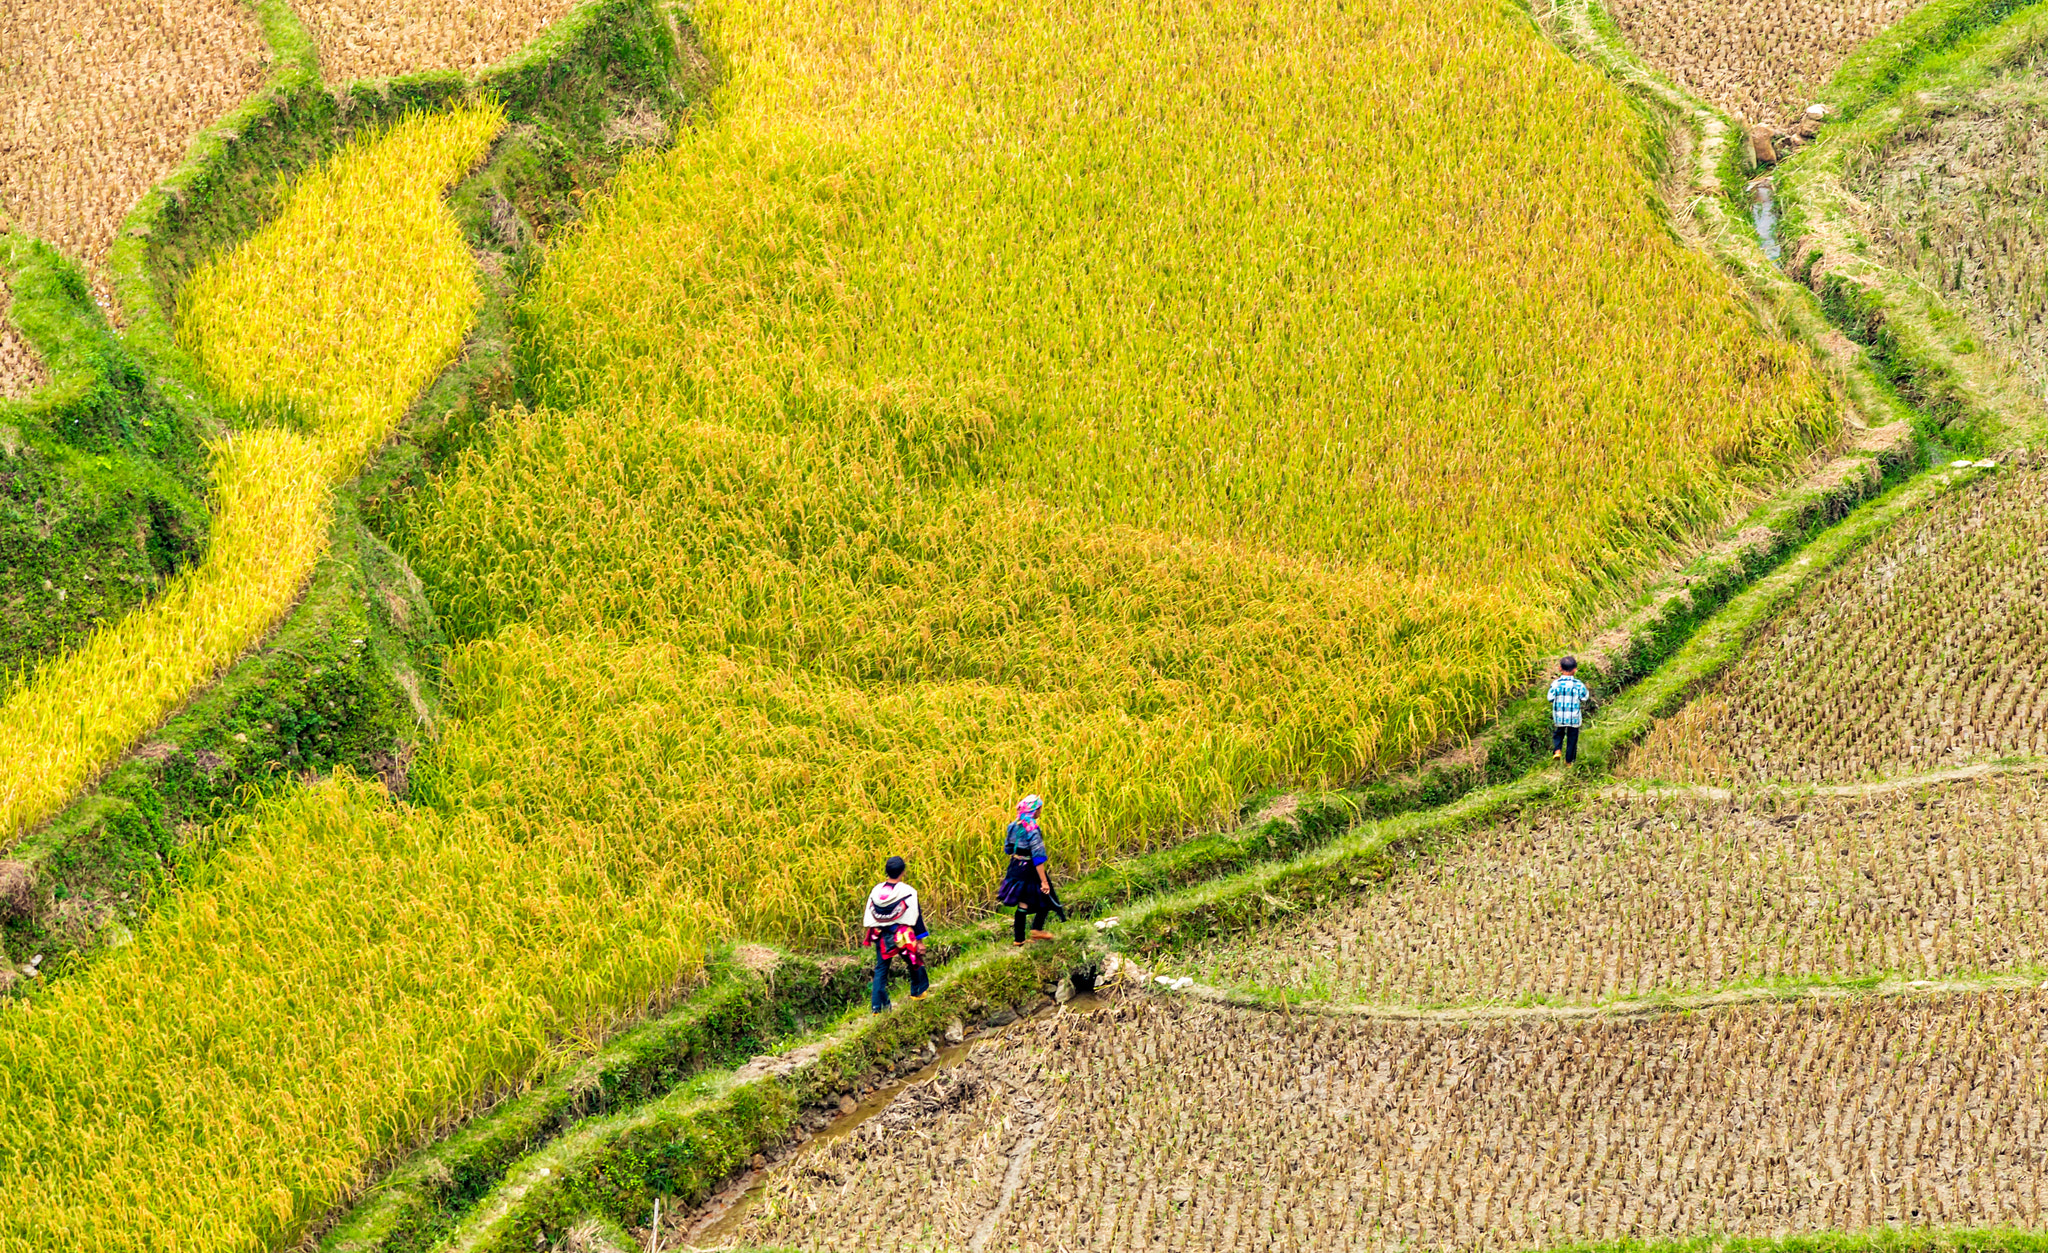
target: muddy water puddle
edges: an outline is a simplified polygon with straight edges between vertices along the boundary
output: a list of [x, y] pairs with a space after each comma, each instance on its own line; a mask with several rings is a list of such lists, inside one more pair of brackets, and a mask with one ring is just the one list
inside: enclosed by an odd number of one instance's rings
[[964, 1062], [975, 1048], [984, 1047], [1013, 1027], [1055, 1014], [1091, 1014], [1105, 1003], [1094, 993], [1077, 994], [1064, 1005], [972, 1037], [939, 1050], [931, 1061], [915, 1072], [876, 1089], [853, 1107], [761, 1167], [740, 1175], [693, 1213], [681, 1215], [671, 1226], [667, 1221], [657, 1247], [662, 1250], [714, 1250], [732, 1246], [749, 1214], [756, 1208], [771, 1183], [781, 1174], [795, 1168], [805, 1156], [849, 1136], [872, 1119], [889, 1109], [907, 1089], [928, 1081]]
[[1777, 234], [1780, 213], [1774, 198], [1774, 186], [1770, 179], [1756, 179], [1750, 186], [1751, 202], [1750, 215], [1764, 253], [1769, 261], [1782, 267], [1782, 250]]

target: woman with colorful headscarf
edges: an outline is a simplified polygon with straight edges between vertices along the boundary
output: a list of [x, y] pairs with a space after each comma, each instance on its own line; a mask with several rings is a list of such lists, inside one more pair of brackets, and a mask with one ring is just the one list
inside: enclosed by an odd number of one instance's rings
[[1017, 819], [1008, 826], [1005, 839], [1008, 868], [998, 896], [1000, 903], [1016, 908], [1013, 924], [1013, 943], [1020, 947], [1027, 942], [1027, 914], [1032, 915], [1028, 937], [1033, 940], [1053, 938], [1045, 928], [1048, 914], [1056, 911], [1064, 922], [1067, 915], [1050, 886], [1045, 844], [1037, 819], [1043, 802], [1035, 793], [1017, 802]]

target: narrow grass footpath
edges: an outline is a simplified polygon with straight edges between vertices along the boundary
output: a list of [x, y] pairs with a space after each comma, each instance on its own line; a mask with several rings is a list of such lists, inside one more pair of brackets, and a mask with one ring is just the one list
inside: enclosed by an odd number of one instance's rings
[[[1543, 766], [1543, 751], [1530, 751], [1549, 715], [1539, 691], [1521, 698], [1453, 760], [1346, 792], [1278, 796], [1246, 808], [1239, 826], [1096, 870], [1064, 889], [1075, 920], [1121, 912], [1115, 927], [1074, 927], [1056, 948], [1013, 953], [997, 916], [936, 937], [938, 972], [927, 1004], [869, 1021], [853, 990], [846, 1022], [822, 1038], [783, 1040], [780, 1059], [737, 1071], [678, 1068], [645, 1104], [588, 1122], [567, 1120], [509, 1135], [496, 1112], [402, 1164], [334, 1225], [320, 1246], [329, 1253], [442, 1249], [523, 1249], [591, 1216], [633, 1223], [657, 1197], [695, 1205], [757, 1152], [786, 1140], [803, 1119], [876, 1082], [955, 1022], [969, 1025], [1048, 996], [1056, 982], [1091, 979], [1112, 952], [1151, 952], [1241, 930], [1304, 904], [1390, 877], [1402, 851], [1520, 807], [1582, 790], [1586, 778], [1735, 658], [1765, 620], [1889, 523], [1981, 472], [1943, 469], [1911, 477], [1858, 509], [1862, 493], [1897, 463], [1867, 451], [1859, 477], [1838, 477], [1831, 491], [1798, 482], [1745, 519], [1748, 548], [1728, 547], [1683, 567], [1641, 599], [1611, 632], [1623, 660], [1665, 656], [1589, 721], [1578, 776]], [[1754, 524], [1758, 517], [1780, 519], [1781, 533]], [[470, 1144], [494, 1144], [494, 1154], [474, 1155]], [[1742, 585], [1759, 564], [1770, 572]]]
[[1747, 983], [1712, 990], [1620, 998], [1596, 1004], [1566, 1005], [1512, 1005], [1486, 1004], [1427, 1007], [1350, 1004], [1217, 987], [1199, 982], [1162, 986], [1147, 968], [1132, 963], [1117, 966], [1119, 977], [1135, 987], [1236, 1008], [1394, 1022], [1463, 1023], [1538, 1021], [1613, 1020], [1759, 1004], [1841, 1001], [1861, 997], [1887, 997], [2023, 990], [2044, 987], [2044, 969], [1932, 980], [1878, 979], [1790, 980]]
[[[1549, 767], [1469, 791], [1448, 804], [1350, 825], [1372, 792], [1292, 798], [1250, 814], [1247, 825], [1101, 870], [1068, 887], [1066, 897], [1076, 916], [1114, 925], [1073, 925], [1056, 945], [1013, 953], [991, 919], [940, 937], [940, 955], [949, 955], [926, 1002], [871, 1019], [856, 1002], [838, 1027], [731, 1072], [678, 1073], [669, 1092], [635, 1107], [523, 1141], [525, 1157], [498, 1165], [499, 1180], [451, 1205], [428, 1194], [444, 1149], [431, 1149], [396, 1172], [322, 1241], [328, 1253], [424, 1249], [523, 1250], [595, 1215], [620, 1224], [641, 1221], [656, 1196], [686, 1207], [699, 1203], [754, 1155], [787, 1140], [806, 1119], [834, 1109], [837, 1099], [876, 1085], [948, 1031], [1045, 1001], [1057, 982], [1089, 981], [1108, 966], [1262, 925], [1271, 918], [1392, 877], [1401, 854], [1513, 809], [1588, 791], [1607, 761], [1729, 662], [1769, 617], [1873, 535], [1931, 498], [1984, 472], [1943, 468], [1908, 480], [1825, 531], [1698, 626], [1664, 664], [1613, 700], [1589, 721], [1577, 774]], [[1645, 998], [1585, 1009], [1359, 1010], [1363, 1015], [1393, 1018], [1623, 1015], [1791, 998], [1848, 995], [1883, 985], [1808, 981], [1670, 998]], [[1297, 1010], [1300, 1003], [1246, 998], [1210, 989], [1196, 994], [1225, 1003]], [[2004, 977], [1967, 986], [2020, 986]]]

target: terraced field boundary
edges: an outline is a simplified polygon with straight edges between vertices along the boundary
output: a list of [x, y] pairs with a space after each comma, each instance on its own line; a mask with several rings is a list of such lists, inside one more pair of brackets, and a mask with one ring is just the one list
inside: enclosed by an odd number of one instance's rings
[[145, 364], [106, 323], [83, 269], [48, 245], [20, 234], [0, 234], [0, 270], [7, 274], [7, 318], [19, 331], [19, 342], [42, 361], [42, 382], [22, 397], [0, 399], [0, 464], [7, 468], [4, 496], [10, 506], [0, 525], [0, 700], [17, 680], [22, 669], [145, 600], [164, 578], [200, 558], [211, 524], [203, 496], [207, 457], [199, 432], [160, 387], [154, 385]]
[[[1737, 985], [1696, 993], [1677, 993], [1625, 998], [1592, 1005], [1509, 1005], [1487, 1004], [1433, 1008], [1355, 1004], [1257, 993], [1193, 982], [1168, 993], [1235, 1008], [1392, 1022], [1463, 1023], [1546, 1021], [1621, 1020], [1751, 1005], [1841, 1001], [1862, 998], [2025, 990], [2042, 985], [2042, 971], [1935, 980], [1869, 979], [1780, 981]], [[1131, 986], [1158, 993], [1149, 971], [1138, 965], [1119, 966], [1119, 973]]]
[[1739, 796], [1867, 797], [1941, 784], [2017, 774], [2036, 774], [2048, 769], [2048, 759], [2024, 757], [1977, 763], [1918, 775], [1897, 776], [1869, 782], [1846, 784], [1762, 784], [1739, 789], [1699, 784], [1657, 784], [1644, 787], [1621, 785], [1605, 788], [1604, 796], [1678, 796], [1725, 802]]
[[708, 986], [694, 993], [681, 1010], [646, 1022], [607, 1041], [601, 1050], [521, 1095], [507, 1099], [385, 1178], [328, 1238], [327, 1248], [426, 1249], [503, 1178], [514, 1162], [545, 1145], [581, 1119], [601, 1117], [670, 1093], [713, 1065], [738, 1063], [748, 1054], [811, 1028], [813, 1018], [835, 1014], [867, 991], [868, 970], [858, 962], [821, 963], [759, 948], [720, 955], [707, 972]]
[[1852, 555], [1861, 545], [1938, 494], [1988, 473], [1975, 467], [1940, 469], [1911, 478], [1810, 541], [1795, 557], [1726, 602], [1667, 662], [1588, 719], [1581, 741], [1581, 764], [1572, 771], [1547, 769], [1473, 791], [1439, 808], [1366, 823], [1335, 841], [1289, 861], [1255, 867], [1214, 882], [1132, 906], [1114, 935], [1117, 948], [1148, 956], [1248, 930], [1278, 915], [1323, 903], [1393, 876], [1404, 857], [1511, 811], [1578, 792], [1639, 738], [1655, 719], [1674, 710], [1734, 660], [1771, 617], [1820, 576]]
[[1761, 323], [1782, 330], [1812, 350], [1828, 377], [1842, 389], [1863, 429], [1854, 440], [1858, 447], [1898, 449], [1911, 445], [1916, 415], [1872, 369], [1867, 355], [1840, 335], [1811, 291], [1789, 278], [1764, 255], [1759, 238], [1745, 211], [1750, 163], [1746, 134], [1732, 118], [1680, 87], [1635, 56], [1598, 0], [1562, 0], [1544, 16], [1543, 28], [1566, 51], [1602, 72], [1645, 112], [1652, 124], [1652, 147], [1668, 155], [1663, 190], [1675, 229], [1714, 258], [1751, 295]]
[[[24, 993], [66, 972], [102, 943], [125, 943], [154, 892], [235, 832], [234, 820], [263, 795], [300, 777], [342, 769], [379, 777], [401, 795], [414, 746], [437, 722], [436, 678], [444, 640], [416, 577], [384, 540], [390, 508], [495, 407], [515, 401], [509, 309], [520, 256], [575, 214], [579, 178], [605, 177], [624, 155], [604, 137], [604, 125], [625, 103], [652, 101], [678, 122], [703, 94], [705, 62], [689, 55], [689, 32], [664, 0], [589, 0], [521, 52], [478, 78], [508, 104], [515, 124], [482, 167], [447, 198], [477, 256], [484, 303], [463, 355], [417, 400], [401, 431], [358, 478], [337, 488], [327, 551], [295, 606], [274, 629], [63, 810], [5, 851], [8, 882], [30, 886], [0, 901], [0, 992]], [[204, 137], [185, 166], [139, 206], [111, 262], [130, 325], [125, 339], [105, 338], [113, 350], [132, 345], [149, 395], [184, 393], [218, 435], [239, 418], [204, 393], [194, 361], [176, 346], [167, 315], [178, 284], [201, 260], [265, 223], [280, 206], [275, 189], [342, 143], [411, 109], [439, 107], [477, 88], [458, 75], [441, 73], [355, 86], [341, 99], [320, 88], [309, 41], [286, 4], [265, 2], [266, 24], [283, 44], [271, 92]], [[13, 965], [39, 952], [46, 960], [37, 979], [14, 981]]]
[[1556, 1246], [1547, 1253], [2040, 1253], [2048, 1248], [2048, 1233], [2010, 1228], [1984, 1228], [1934, 1231], [1896, 1228], [1857, 1233], [1816, 1232], [1773, 1238], [1736, 1237], [1708, 1235], [1690, 1238], [1588, 1243]]
[[1957, 351], [1959, 315], [1924, 281], [1873, 257], [1847, 209], [1844, 161], [1852, 150], [1878, 148], [1903, 122], [1897, 100], [1976, 72], [2029, 33], [2017, 23], [2048, 6], [1993, 0], [1972, 4], [1943, 0], [1906, 18], [1883, 45], [1845, 66], [1822, 98], [1845, 122], [1825, 129], [1818, 143], [1788, 161], [1785, 177], [1787, 256], [1794, 258], [1793, 275], [1816, 290], [1829, 317], [1850, 338], [1862, 344], [1893, 387], [1924, 413], [1923, 431], [1969, 453], [2029, 442], [2048, 432], [2048, 407], [1993, 352]]
[[[1098, 970], [1108, 953], [1152, 955], [1244, 929], [1391, 877], [1407, 853], [1450, 838], [1469, 825], [1582, 790], [1579, 778], [1547, 768], [1467, 791], [1447, 804], [1351, 826], [1385, 790], [1278, 798], [1248, 807], [1245, 825], [1101, 869], [1068, 886], [1063, 894], [1077, 919], [1123, 910], [1114, 925], [1072, 931], [1065, 939], [1069, 972]], [[523, 1160], [501, 1165], [504, 1180], [451, 1226], [440, 1221], [413, 1181], [433, 1176], [442, 1147], [430, 1148], [401, 1168], [321, 1246], [332, 1253], [439, 1248], [492, 1249], [562, 1238], [573, 1224], [594, 1215], [618, 1222], [636, 1221], [658, 1196], [689, 1207], [705, 1197], [723, 1176], [641, 1171], [642, 1184], [601, 1195], [592, 1180], [633, 1173], [661, 1136], [674, 1135], [682, 1160], [725, 1162], [725, 1173], [791, 1134], [786, 1118], [766, 1116], [742, 1083], [715, 1100], [701, 1094], [718, 1079], [701, 1075], [639, 1109], [564, 1131], [550, 1144], [519, 1140], [531, 1150]], [[1810, 541], [1793, 557], [1703, 618], [1669, 659], [1590, 721], [1582, 746], [1586, 772], [1598, 773], [1605, 762], [1737, 657], [1749, 638], [1800, 591], [1900, 517], [1938, 493], [1976, 478], [1982, 471], [1944, 469], [1911, 478]], [[1002, 958], [1008, 947], [990, 919], [941, 934], [934, 945], [939, 985]], [[719, 1149], [711, 1131], [722, 1116], [746, 1131], [739, 1144]], [[460, 1136], [503, 1143], [488, 1114]], [[1782, 999], [1798, 990], [1766, 987], [1742, 994], [1752, 999]], [[454, 1232], [445, 1245], [422, 1239], [429, 1228]], [[398, 1213], [414, 1215], [409, 1223], [385, 1220]], [[407, 1199], [378, 1200], [385, 1188]], [[1668, 1000], [1635, 1012], [1657, 1012]]]

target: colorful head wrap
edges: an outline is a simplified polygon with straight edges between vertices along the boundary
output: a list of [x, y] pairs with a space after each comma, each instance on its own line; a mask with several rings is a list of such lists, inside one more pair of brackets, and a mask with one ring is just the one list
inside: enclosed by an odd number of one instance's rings
[[1042, 800], [1036, 793], [1025, 797], [1017, 803], [1017, 814], [1022, 819], [1034, 819], [1042, 807]]

